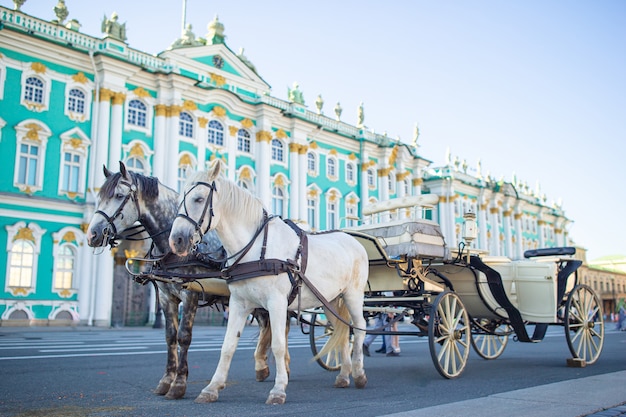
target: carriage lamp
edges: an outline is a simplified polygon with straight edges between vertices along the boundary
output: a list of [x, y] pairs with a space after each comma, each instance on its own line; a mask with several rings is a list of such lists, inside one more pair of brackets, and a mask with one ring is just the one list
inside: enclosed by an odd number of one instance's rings
[[474, 241], [477, 237], [477, 231], [476, 214], [471, 211], [467, 211], [463, 216], [464, 221], [463, 226], [463, 240], [466, 242], [467, 246], [471, 246], [472, 241]]

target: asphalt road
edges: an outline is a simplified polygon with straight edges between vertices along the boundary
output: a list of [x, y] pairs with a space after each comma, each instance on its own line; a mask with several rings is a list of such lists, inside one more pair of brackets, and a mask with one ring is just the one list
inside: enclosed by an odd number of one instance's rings
[[[273, 384], [274, 369], [269, 380], [261, 383], [255, 381], [252, 354], [256, 342], [257, 328], [248, 326], [243, 335], [230, 372], [228, 384], [216, 404], [195, 404], [193, 400], [208, 382], [216, 366], [224, 327], [195, 327], [191, 352], [189, 383], [185, 399], [171, 401], [151, 394], [166, 366], [163, 330], [147, 328], [105, 329], [82, 327], [72, 328], [20, 328], [0, 327], [0, 415], [20, 417], [121, 416], [334, 416], [366, 417], [397, 413], [406, 416], [452, 404], [473, 404], [459, 415], [481, 415], [481, 401], [516, 390], [531, 389], [565, 381], [583, 383], [586, 392], [571, 392], [572, 398], [582, 395], [592, 396], [606, 388], [600, 383], [584, 384], [585, 378], [613, 375], [623, 378], [617, 371], [626, 371], [626, 332], [612, 331], [613, 325], [608, 322], [604, 350], [598, 363], [584, 368], [568, 368], [565, 361], [570, 355], [562, 328], [551, 328], [545, 340], [536, 344], [510, 342], [502, 357], [488, 362], [472, 351], [464, 372], [459, 378], [448, 380], [441, 377], [431, 361], [427, 338], [401, 336], [401, 357], [388, 357], [374, 353], [364, 361], [369, 382], [364, 390], [332, 388], [336, 373], [323, 370], [312, 358], [307, 335], [302, 334], [297, 326], [292, 327], [289, 347], [292, 358], [290, 382], [287, 391], [287, 403], [281, 406], [267, 406], [264, 402]], [[377, 349], [378, 339], [372, 346]]]

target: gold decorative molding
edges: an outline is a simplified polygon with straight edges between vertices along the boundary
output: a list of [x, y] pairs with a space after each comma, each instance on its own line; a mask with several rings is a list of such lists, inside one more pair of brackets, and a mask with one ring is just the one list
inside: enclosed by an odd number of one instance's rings
[[143, 158], [145, 157], [145, 153], [142, 146], [138, 143], [136, 143], [131, 149], [129, 153], [130, 156], [140, 157]]
[[256, 138], [257, 142], [264, 142], [268, 143], [271, 142], [272, 138], [272, 136], [270, 132], [263, 130], [256, 132]]
[[112, 94], [112, 104], [115, 105], [123, 105], [126, 99], [126, 94], [120, 92], [116, 92]]
[[513, 217], [514, 217], [514, 220], [520, 220], [522, 218], [522, 214], [520, 213], [515, 213]]
[[303, 144], [302, 146], [301, 144], [298, 150], [298, 154], [300, 155], [303, 155], [307, 153], [308, 151], [308, 146]]
[[514, 212], [512, 211], [514, 210], [511, 209], [503, 211], [503, 216], [505, 217], [509, 217]]
[[132, 92], [138, 97], [144, 98], [149, 97], [150, 97], [150, 93], [142, 87], [136, 87]]
[[184, 100], [183, 103], [182, 108], [185, 110], [190, 111], [194, 111], [198, 109], [198, 108], [195, 102], [188, 100]]
[[167, 109], [167, 116], [172, 117], [179, 117], [182, 109], [183, 108], [179, 105], [170, 105]]
[[310, 143], [309, 146], [312, 149], [318, 149], [319, 147], [319, 145], [314, 141]]
[[280, 175], [275, 178], [274, 183], [275, 186], [281, 187], [285, 185], [285, 181], [283, 176], [281, 175]]
[[222, 76], [214, 73], [208, 73], [209, 76], [211, 81], [217, 85], [215, 86], [221, 87], [226, 84], [226, 80], [225, 77]]
[[109, 89], [105, 88], [101, 88], [99, 94], [99, 99], [101, 102], [104, 101], [110, 101], [113, 96], [115, 93], [115, 92]]
[[80, 230], [84, 233], [86, 233], [89, 227], [89, 223], [81, 223], [80, 226]]
[[212, 110], [213, 114], [217, 117], [225, 117], [226, 115], [226, 109], [220, 106], [215, 106]]
[[187, 166], [191, 167], [192, 165], [192, 160], [190, 155], [188, 154], [183, 154], [180, 159], [179, 162], [179, 166]]
[[77, 240], [74, 232], [72, 231], [67, 231], [63, 236], [61, 240], [67, 242], [76, 242]]
[[318, 190], [316, 189], [311, 189], [307, 191], [307, 197], [313, 199], [317, 198], [319, 194]]
[[538, 220], [537, 223], [539, 226], [543, 226], [547, 224], [548, 223], [544, 220]]
[[336, 202], [338, 199], [338, 198], [337, 194], [335, 190], [331, 190], [329, 193], [328, 201], [332, 202]]
[[88, 79], [83, 72], [78, 72], [71, 77], [73, 80], [74, 81], [81, 84], [86, 84], [88, 81]]
[[24, 296], [28, 295], [28, 292], [29, 288], [21, 287], [12, 287], [11, 290], [13, 296], [23, 295]]
[[34, 72], [38, 74], [42, 74], [46, 72], [47, 68], [46, 67], [43, 63], [39, 62], [34, 62], [31, 64], [31, 68]]
[[31, 243], [35, 243], [35, 239], [33, 233], [33, 231], [27, 227], [22, 227], [24, 228], [20, 228], [13, 238], [13, 243], [17, 240], [27, 240], [33, 242]]
[[396, 174], [396, 180], [398, 181], [402, 181], [408, 177], [409, 177], [411, 173], [410, 171], [406, 171], [401, 173]]
[[287, 133], [282, 129], [278, 129], [275, 133], [275, 137], [280, 139], [284, 139], [288, 137]]
[[555, 228], [554, 232], [556, 233], [554, 234], [559, 234], [563, 233], [563, 229], [559, 228]]
[[499, 208], [497, 207], [491, 207], [489, 210], [490, 213], [493, 214], [497, 214], [499, 212]]
[[449, 197], [445, 196], [440, 196], [439, 199], [439, 203], [450, 203], [454, 202], [457, 199], [458, 195], [454, 195]]
[[423, 184], [424, 182], [423, 178], [413, 178], [412, 181], [412, 185], [415, 186], [419, 186]]
[[167, 114], [167, 106], [163, 104], [158, 104], [154, 106], [155, 110], [155, 114], [157, 117], [162, 116], [166, 116]]
[[488, 204], [486, 203], [482, 203], [484, 204], [480, 204], [479, 207], [480, 210], [486, 210], [488, 206]]
[[199, 117], [198, 120], [199, 127], [202, 129], [206, 128], [208, 123], [208, 119], [203, 117]]
[[292, 152], [299, 152], [301, 145], [297, 143], [290, 143], [289, 146], [289, 151]]
[[398, 145], [396, 145], [392, 150], [389, 160], [389, 165], [393, 165], [395, 163], [399, 149]]
[[32, 141], [41, 142], [41, 140], [38, 133], [44, 129], [39, 125], [35, 123], [29, 123], [24, 126], [24, 127], [28, 129], [25, 136], [28, 139]]
[[348, 157], [349, 160], [354, 161], [357, 159], [356, 155], [354, 153], [350, 153], [350, 155]]
[[85, 145], [81, 139], [76, 137], [72, 137], [68, 142], [68, 143], [72, 148], [77, 149], [83, 148], [86, 146]]
[[336, 149], [334, 148], [329, 151], [329, 155], [337, 156], [338, 153]]
[[378, 176], [381, 177], [385, 177], [389, 175], [392, 172], [393, 168], [394, 167], [389, 167], [385, 168], [382, 168], [378, 169]]
[[248, 118], [244, 118], [241, 122], [242, 127], [249, 129], [254, 126], [254, 123]]
[[244, 167], [241, 171], [239, 177], [242, 180], [249, 180], [252, 178], [251, 171], [249, 167]]
[[347, 204], [352, 205], [356, 205], [358, 201], [356, 197], [352, 196], [346, 200]]
[[231, 136], [236, 136], [239, 129], [237, 127], [233, 126], [229, 126], [229, 132]]

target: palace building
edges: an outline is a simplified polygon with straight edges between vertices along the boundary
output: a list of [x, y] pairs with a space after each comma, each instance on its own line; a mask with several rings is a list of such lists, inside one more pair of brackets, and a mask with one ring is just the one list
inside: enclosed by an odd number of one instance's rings
[[519, 259], [527, 249], [569, 245], [568, 220], [561, 206], [547, 203], [547, 199], [520, 181], [498, 181], [449, 156], [444, 166], [434, 167], [431, 161], [420, 154], [417, 128], [412, 143], [403, 143], [365, 128], [362, 111], [356, 126], [342, 121], [339, 102], [330, 115], [324, 114], [321, 96], [309, 109], [297, 84], [289, 92], [287, 100], [276, 98], [256, 67], [241, 53], [234, 53], [225, 42], [224, 25], [216, 18], [208, 24], [206, 36], [197, 38], [188, 25], [180, 39], [156, 56], [132, 48], [116, 15], [104, 20], [102, 38], [82, 34], [77, 20], [67, 21], [67, 8], [55, 8], [59, 20], [47, 21], [16, 9], [0, 8], [0, 245], [6, 249], [0, 259], [0, 325], [33, 324], [143, 325], [154, 318], [154, 294], [149, 286], [143, 287], [131, 281], [123, 266], [127, 257], [144, 255], [142, 243], [127, 243], [114, 250], [94, 250], [86, 245], [84, 234], [95, 208], [98, 189], [104, 181], [103, 165], [116, 172], [121, 160], [133, 171], [156, 177], [163, 183], [179, 191], [189, 170], [205, 169], [214, 157], [225, 160], [229, 177], [258, 196], [272, 213], [297, 221], [313, 231], [351, 227], [361, 219], [364, 205], [393, 198], [426, 194], [438, 195], [438, 203], [424, 213], [395, 212], [394, 217], [425, 216], [440, 223], [447, 247], [454, 248], [461, 242], [464, 213], [470, 211], [476, 214], [478, 237], [471, 245], [488, 253]]

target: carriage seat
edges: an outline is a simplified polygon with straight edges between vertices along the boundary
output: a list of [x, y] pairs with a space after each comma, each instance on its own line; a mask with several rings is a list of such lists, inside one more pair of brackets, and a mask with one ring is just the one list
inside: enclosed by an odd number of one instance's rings
[[[370, 216], [371, 223], [361, 225], [347, 229], [358, 231], [376, 237], [389, 257], [398, 257], [404, 255], [417, 258], [431, 258], [443, 259], [447, 258], [447, 251], [444, 238], [438, 223], [422, 218], [408, 218], [392, 220], [385, 220], [401, 209], [420, 210], [424, 208], [431, 208], [438, 200], [438, 195], [424, 195], [405, 197], [374, 203], [364, 207], [363, 212], [364, 216]], [[385, 216], [380, 214], [385, 212], [391, 212]]]

